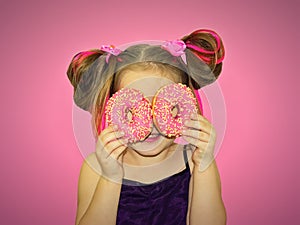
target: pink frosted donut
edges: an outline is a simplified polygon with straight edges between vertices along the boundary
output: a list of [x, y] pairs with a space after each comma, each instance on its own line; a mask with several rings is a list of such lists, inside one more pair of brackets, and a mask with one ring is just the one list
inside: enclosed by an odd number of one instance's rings
[[153, 104], [153, 118], [154, 122], [160, 133], [161, 133], [168, 137], [180, 137], [182, 129], [186, 120], [190, 119], [192, 113], [197, 113], [197, 101], [194, 96], [191, 89], [185, 85], [180, 83], [176, 83], [165, 86], [158, 91], [154, 97]]
[[124, 138], [127, 138], [129, 143], [133, 143], [135, 142], [144, 140], [151, 132], [152, 128], [152, 117], [151, 106], [148, 100], [144, 97], [143, 93], [138, 90], [126, 88], [123, 88], [114, 94], [108, 101], [105, 110], [106, 118], [108, 125], [117, 125], [119, 130], [125, 132]]

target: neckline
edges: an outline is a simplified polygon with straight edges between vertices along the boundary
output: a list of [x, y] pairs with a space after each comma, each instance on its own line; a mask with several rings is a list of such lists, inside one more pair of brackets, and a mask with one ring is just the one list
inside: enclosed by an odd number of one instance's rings
[[157, 181], [153, 183], [145, 183], [138, 181], [131, 180], [124, 178], [123, 179], [122, 187], [123, 185], [126, 186], [147, 186], [147, 187], [155, 185], [161, 184], [175, 177], [182, 175], [182, 174], [187, 172], [188, 171], [190, 175], [190, 173], [189, 169], [186, 165], [186, 168], [183, 170], [177, 173], [170, 176]]
[[190, 177], [191, 173], [190, 175], [190, 169], [189, 165], [188, 160], [186, 149], [186, 144], [184, 147], [183, 153], [185, 164], [185, 169], [182, 170], [176, 173], [171, 175], [171, 176], [158, 180], [152, 183], [145, 183], [138, 181], [128, 179], [124, 178], [122, 180], [122, 186], [145, 186], [149, 187], [155, 185], [161, 184], [175, 177], [177, 177], [183, 174], [188, 172]]

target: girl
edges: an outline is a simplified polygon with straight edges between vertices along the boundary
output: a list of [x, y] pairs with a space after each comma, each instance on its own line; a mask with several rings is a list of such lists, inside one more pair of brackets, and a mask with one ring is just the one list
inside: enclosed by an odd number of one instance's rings
[[[68, 77], [74, 88], [74, 100], [77, 105], [92, 114], [93, 129], [96, 139], [96, 150], [86, 158], [81, 168], [78, 187], [78, 200], [76, 220], [76, 225], [111, 224], [158, 224], [222, 225], [226, 224], [226, 213], [221, 194], [221, 185], [218, 171], [214, 156], [214, 149], [216, 138], [216, 133], [214, 127], [202, 114], [201, 103], [196, 90], [215, 81], [221, 73], [224, 49], [220, 36], [211, 30], [202, 29], [195, 31], [179, 40], [165, 42], [155, 45], [142, 43], [129, 46], [123, 51], [113, 46], [102, 46], [100, 50], [96, 49], [79, 53], [74, 56], [67, 72]], [[193, 90], [198, 100], [198, 113], [193, 114], [186, 122], [180, 138], [167, 137], [159, 132], [157, 124], [152, 123], [151, 134], [144, 140], [129, 144], [124, 135], [126, 130], [119, 130], [105, 121], [105, 107], [109, 98], [124, 88], [133, 88], [142, 92], [151, 104], [156, 93], [165, 86], [174, 83], [182, 83]]]

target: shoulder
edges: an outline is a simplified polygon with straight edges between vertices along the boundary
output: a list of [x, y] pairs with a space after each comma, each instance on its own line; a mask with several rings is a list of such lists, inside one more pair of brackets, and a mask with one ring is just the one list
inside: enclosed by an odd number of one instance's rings
[[87, 169], [92, 170], [91, 172], [97, 173], [99, 176], [101, 173], [101, 168], [96, 156], [96, 154], [97, 153], [93, 152], [89, 154], [85, 159], [82, 165], [82, 169]]
[[100, 174], [100, 167], [97, 160], [95, 153], [92, 153], [86, 157], [81, 167], [79, 179], [78, 184], [78, 193], [76, 223], [77, 225], [79, 221], [79, 219], [83, 216], [89, 205], [91, 201], [98, 183], [101, 177]]
[[95, 153], [92, 153], [86, 157], [81, 167], [79, 179], [79, 191], [81, 191], [81, 189], [84, 189], [91, 186], [91, 184], [97, 183], [100, 177], [101, 171], [101, 169], [96, 157]]
[[88, 186], [89, 186], [94, 183], [97, 183], [101, 176], [101, 168], [98, 162], [95, 152], [89, 154], [84, 160], [81, 167], [80, 172], [78, 183], [78, 187], [80, 192], [80, 189], [85, 189], [87, 185]]
[[101, 177], [100, 175], [101, 173], [100, 166], [98, 163], [95, 153], [92, 153], [86, 157], [81, 167], [78, 183], [78, 199], [80, 203], [84, 202], [91, 197], [96, 187], [98, 182]]

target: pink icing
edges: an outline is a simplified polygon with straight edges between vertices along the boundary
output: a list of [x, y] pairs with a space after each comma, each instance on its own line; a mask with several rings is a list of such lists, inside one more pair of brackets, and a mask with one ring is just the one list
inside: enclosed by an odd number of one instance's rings
[[105, 109], [106, 117], [106, 121], [108, 125], [117, 125], [119, 130], [125, 132], [124, 138], [128, 139], [129, 143], [131, 143], [143, 140], [150, 134], [152, 127], [152, 123], [151, 106], [147, 99], [143, 95], [140, 91], [134, 89], [124, 88], [115, 93], [108, 101]]
[[[153, 116], [154, 122], [160, 131], [160, 132], [169, 137], [179, 137], [185, 121], [189, 119], [192, 113], [197, 113], [197, 102], [190, 88], [185, 85], [178, 83], [180, 84], [171, 84], [166, 86], [159, 90], [155, 97], [153, 105]], [[178, 112], [175, 118], [171, 111], [175, 106]]]
[[[199, 92], [199, 90], [195, 90], [194, 92], [199, 105], [200, 110], [202, 115], [203, 115], [203, 107]], [[179, 145], [184, 145], [188, 144], [188, 142], [184, 140], [180, 135], [179, 137], [177, 137], [174, 141], [174, 143], [181, 144]]]

